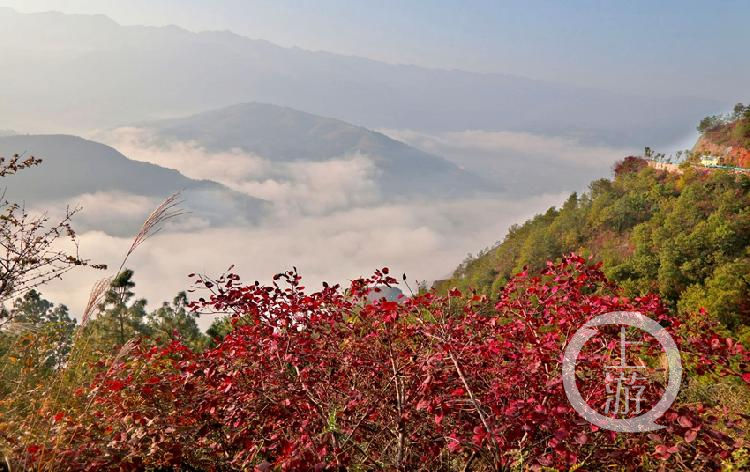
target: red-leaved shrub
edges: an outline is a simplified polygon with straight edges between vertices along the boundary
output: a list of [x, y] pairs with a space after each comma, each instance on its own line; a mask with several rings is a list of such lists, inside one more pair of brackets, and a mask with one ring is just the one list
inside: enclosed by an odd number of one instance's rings
[[[743, 443], [745, 419], [720, 406], [686, 401], [682, 395], [660, 422], [665, 428], [649, 434], [617, 434], [594, 427], [576, 414], [566, 399], [561, 380], [562, 353], [568, 338], [592, 316], [618, 310], [639, 311], [665, 325], [681, 348], [685, 378], [732, 376], [741, 389], [749, 388], [739, 378], [747, 369], [748, 355], [744, 348], [704, 327], [693, 333], [667, 312], [656, 296], [624, 299], [597, 267], [574, 255], [548, 267], [541, 275], [517, 274], [494, 300], [453, 290], [447, 297], [428, 292], [394, 301], [368, 302], [368, 295], [379, 286], [396, 284], [385, 268], [369, 279], [355, 280], [347, 290], [327, 285], [319, 292], [307, 293], [295, 271], [278, 275], [272, 286], [243, 285], [235, 274], [213, 282], [198, 280], [211, 294], [193, 304], [197, 310], [232, 313], [234, 330], [215, 348], [196, 354], [177, 342], [162, 348], [136, 343], [127, 345], [82, 395], [87, 399], [86, 411], [58, 413], [48, 419], [55, 433], [55, 443], [35, 445], [29, 460], [75, 470], [173, 468], [181, 470], [325, 470], [343, 468], [401, 470], [507, 470], [513, 467], [600, 470], [613, 463], [628, 469], [651, 468], [714, 469]], [[581, 372], [600, 370], [617, 347], [603, 339], [606, 331], [580, 355]], [[605, 386], [581, 379], [581, 390], [593, 404], [601, 404]], [[661, 393], [659, 385], [648, 393], [650, 400]]]

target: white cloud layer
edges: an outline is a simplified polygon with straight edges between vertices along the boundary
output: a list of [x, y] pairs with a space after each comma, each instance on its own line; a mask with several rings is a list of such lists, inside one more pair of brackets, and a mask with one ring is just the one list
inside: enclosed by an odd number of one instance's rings
[[188, 177], [196, 179], [208, 179], [221, 183], [234, 190], [259, 198], [273, 202], [278, 213], [285, 216], [296, 214], [320, 214], [376, 202], [379, 198], [378, 188], [374, 180], [379, 171], [367, 156], [359, 154], [339, 157], [324, 161], [275, 162], [260, 156], [237, 149], [216, 152], [207, 150], [194, 141], [165, 141], [154, 136], [150, 130], [143, 128], [123, 127], [100, 134], [97, 138], [116, 148], [131, 159], [147, 162], [178, 170]]
[[626, 156], [638, 153], [634, 148], [615, 147], [598, 144], [591, 144], [575, 136], [553, 136], [524, 132], [471, 130], [430, 134], [412, 130], [390, 130], [381, 132], [425, 151], [441, 155], [468, 170], [495, 180], [509, 193], [525, 197], [551, 192], [583, 191], [591, 180], [609, 175], [614, 163]]
[[[198, 215], [191, 215], [145, 243], [127, 265], [136, 271], [137, 295], [147, 298], [153, 308], [187, 287], [187, 274], [195, 271], [217, 275], [233, 264], [246, 281], [268, 281], [276, 273], [297, 266], [309, 287], [324, 281], [344, 283], [386, 265], [396, 273], [406, 273], [410, 281], [446, 278], [468, 252], [476, 252], [504, 237], [508, 227], [563, 201], [568, 192], [555, 190], [533, 194], [445, 200], [417, 200], [396, 203], [383, 200], [376, 189], [377, 170], [368, 156], [348, 156], [320, 162], [276, 162], [237, 150], [213, 153], [192, 142], [158, 142], [143, 129], [124, 128], [110, 134], [107, 141], [128, 157], [178, 169], [189, 177], [216, 180], [232, 188], [273, 202], [271, 215], [259, 224], [251, 225], [228, 219], [224, 226], [209, 225]], [[453, 149], [458, 156], [473, 150], [485, 156], [496, 156], [500, 150], [561, 153], [563, 159], [582, 164], [602, 153], [594, 149], [582, 153], [566, 150], [566, 141], [536, 138], [527, 134], [473, 132], [428, 136], [404, 131], [398, 136], [429, 150]], [[85, 208], [83, 215], [86, 228], [92, 228], [96, 221], [136, 218], [145, 206], [157, 204], [144, 197], [104, 193], [79, 197]], [[68, 305], [78, 314], [94, 281], [106, 274], [82, 269], [43, 289], [45, 297]], [[88, 229], [81, 234], [82, 255], [117, 268], [131, 240]], [[212, 321], [202, 320], [204, 328]]]
[[437, 134], [429, 134], [412, 130], [380, 130], [393, 138], [432, 152], [456, 157], [479, 154], [497, 157], [499, 159], [517, 159], [519, 155], [532, 156], [538, 159], [547, 158], [582, 166], [595, 166], [609, 165], [634, 151], [627, 148], [615, 148], [610, 146], [586, 144], [577, 138], [566, 136], [548, 136], [526, 132], [470, 130]]
[[[405, 272], [411, 281], [446, 277], [468, 252], [475, 252], [501, 238], [509, 226], [563, 200], [565, 195], [543, 195], [525, 200], [511, 201], [489, 199], [373, 206], [346, 210], [320, 216], [309, 216], [271, 223], [258, 227], [206, 228], [189, 232], [166, 232], [151, 239], [135, 253], [128, 265], [136, 272], [137, 294], [148, 299], [152, 308], [171, 298], [180, 290], [187, 288], [187, 274], [193, 272], [220, 273], [233, 263], [245, 280], [269, 280], [273, 274], [297, 266], [309, 286], [317, 286], [321, 281], [344, 282], [383, 266], [388, 266], [398, 273]], [[43, 293], [51, 300], [69, 305], [78, 314], [93, 282], [104, 275], [97, 271], [81, 269], [44, 288]], [[81, 246], [83, 255], [116, 268], [131, 240], [91, 231], [81, 235]], [[205, 328], [210, 320], [201, 322]]]

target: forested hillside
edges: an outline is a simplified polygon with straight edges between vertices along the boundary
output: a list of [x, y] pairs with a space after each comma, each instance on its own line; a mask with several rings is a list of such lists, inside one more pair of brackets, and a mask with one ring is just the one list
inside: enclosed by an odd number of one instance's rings
[[577, 252], [602, 263], [604, 272], [621, 286], [629, 297], [658, 292], [665, 301], [681, 313], [693, 312], [702, 307], [746, 340], [750, 335], [750, 176], [719, 170], [707, 170], [683, 164], [681, 173], [669, 173], [648, 167], [645, 160], [630, 156], [616, 166], [614, 178], [593, 181], [584, 195], [573, 193], [560, 208], [552, 208], [521, 225], [513, 226], [503, 241], [473, 257], [469, 256], [455, 271], [452, 279], [438, 283], [439, 287], [475, 288], [482, 293], [495, 294], [514, 274], [528, 269], [533, 272], [565, 253]]

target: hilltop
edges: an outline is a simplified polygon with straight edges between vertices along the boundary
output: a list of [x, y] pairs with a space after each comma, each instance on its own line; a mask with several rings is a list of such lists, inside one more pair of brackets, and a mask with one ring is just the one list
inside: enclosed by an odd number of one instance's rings
[[[699, 166], [683, 165], [677, 173], [650, 167], [645, 159], [629, 156], [614, 167], [614, 178], [594, 180], [583, 195], [573, 193], [560, 208], [553, 207], [520, 225], [514, 225], [501, 242], [463, 261], [450, 279], [436, 283], [437, 288], [443, 290], [455, 286], [463, 289], [474, 288], [483, 293], [494, 295], [516, 273], [524, 271], [537, 272], [549, 261], [567, 253], [576, 252], [600, 262], [606, 275], [622, 286], [624, 295], [633, 297], [655, 292], [680, 313], [685, 314], [705, 308], [729, 330], [739, 333], [746, 341], [750, 339], [750, 203], [750, 175], [717, 169], [708, 172]], [[702, 142], [715, 141], [720, 133], [729, 135], [735, 153], [748, 151], [736, 133], [747, 122], [743, 119], [716, 124], [703, 132]]]

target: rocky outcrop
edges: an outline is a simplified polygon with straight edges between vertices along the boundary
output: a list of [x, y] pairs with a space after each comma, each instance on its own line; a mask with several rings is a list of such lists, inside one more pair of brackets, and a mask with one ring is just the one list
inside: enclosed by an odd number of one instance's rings
[[729, 142], [725, 144], [721, 144], [714, 141], [710, 135], [704, 135], [699, 138], [693, 150], [694, 154], [707, 155], [711, 155], [720, 157], [725, 165], [747, 168], [750, 168], [750, 149], [737, 145], [732, 145], [733, 143]]

